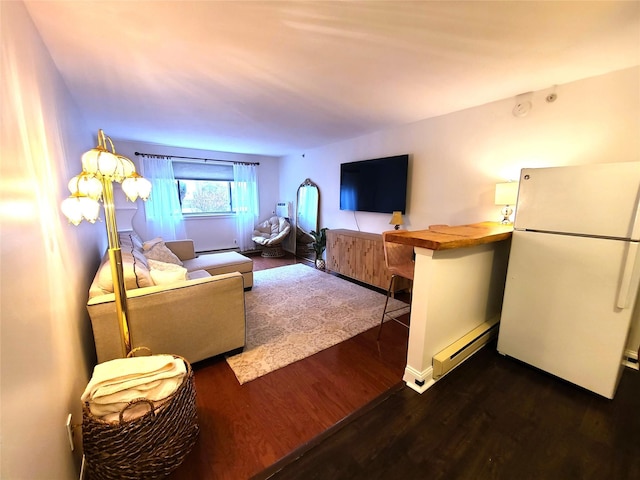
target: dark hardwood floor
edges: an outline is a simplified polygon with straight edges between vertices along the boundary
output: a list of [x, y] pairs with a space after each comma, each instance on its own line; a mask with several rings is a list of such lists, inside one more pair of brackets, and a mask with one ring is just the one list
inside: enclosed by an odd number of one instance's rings
[[406, 386], [299, 457], [270, 477], [274, 480], [301, 479], [438, 479], [597, 480], [640, 480], [640, 373], [626, 368], [615, 399], [611, 401], [498, 354], [494, 345], [488, 345], [420, 396]]
[[[385, 326], [382, 342], [376, 342], [377, 329], [372, 329], [342, 343], [241, 386], [222, 355], [194, 365], [199, 421], [201, 432], [198, 442], [185, 461], [169, 478], [175, 480], [247, 479], [260, 474], [266, 475], [279, 468], [279, 462], [294, 451], [304, 451], [354, 413], [400, 385], [406, 362], [408, 332], [406, 328], [393, 322]], [[295, 263], [300, 261], [291, 256], [280, 259], [265, 259], [254, 255], [254, 271]]]

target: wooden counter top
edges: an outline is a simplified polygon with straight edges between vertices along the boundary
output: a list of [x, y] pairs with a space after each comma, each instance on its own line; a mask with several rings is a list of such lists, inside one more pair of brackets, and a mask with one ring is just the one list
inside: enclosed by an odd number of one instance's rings
[[456, 226], [440, 225], [431, 225], [428, 230], [410, 231], [399, 231], [387, 234], [387, 240], [396, 243], [405, 244], [432, 250], [443, 250], [470, 247], [510, 239], [514, 226], [493, 222], [482, 222], [474, 224]]

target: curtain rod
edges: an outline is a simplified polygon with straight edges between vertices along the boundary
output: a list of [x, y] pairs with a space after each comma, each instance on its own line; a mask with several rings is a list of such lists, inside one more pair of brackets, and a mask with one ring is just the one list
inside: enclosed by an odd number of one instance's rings
[[209, 161], [216, 162], [235, 163], [239, 164], [252, 165], [260, 165], [260, 162], [250, 162], [240, 161], [224, 160], [212, 159], [197, 157], [192, 157], [171, 155], [151, 154], [138, 152], [134, 152], [136, 156], [145, 156], [151, 158], [157, 158], [170, 159], [175, 158], [180, 159], [201, 160], [205, 162]]

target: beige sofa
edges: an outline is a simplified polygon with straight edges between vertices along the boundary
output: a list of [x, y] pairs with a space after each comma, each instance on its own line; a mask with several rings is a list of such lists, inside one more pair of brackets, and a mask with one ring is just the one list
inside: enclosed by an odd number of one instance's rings
[[183, 266], [190, 272], [201, 270], [206, 270], [211, 276], [225, 273], [238, 272], [242, 273], [245, 290], [250, 290], [253, 285], [253, 261], [249, 258], [242, 255], [236, 252], [226, 252], [200, 255], [196, 255], [193, 240], [165, 241], [166, 246], [183, 262]]
[[[181, 355], [193, 363], [223, 353], [243, 348], [245, 344], [245, 316], [244, 289], [251, 287], [253, 280], [251, 260], [241, 255], [213, 254], [195, 256], [191, 240], [164, 243], [181, 260], [182, 268], [187, 269], [186, 279], [172, 280], [153, 273], [164, 273], [148, 266], [154, 262], [146, 258], [141, 239], [134, 233], [119, 233], [129, 315], [128, 320], [133, 348], [145, 346], [155, 354], [166, 353]], [[121, 357], [122, 350], [108, 256], [106, 253], [90, 288], [87, 307], [91, 320], [97, 355], [99, 363]], [[244, 273], [237, 272], [240, 267]]]

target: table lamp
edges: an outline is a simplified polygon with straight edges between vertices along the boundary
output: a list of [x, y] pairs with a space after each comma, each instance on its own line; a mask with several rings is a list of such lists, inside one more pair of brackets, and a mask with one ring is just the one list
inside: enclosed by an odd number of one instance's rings
[[401, 211], [394, 211], [392, 214], [391, 220], [390, 220], [389, 224], [394, 225], [395, 225], [393, 229], [398, 230], [400, 226], [404, 224], [403, 217]]
[[511, 206], [516, 204], [517, 200], [519, 182], [505, 182], [496, 184], [495, 191], [495, 204], [504, 206], [501, 211], [503, 218], [501, 222], [503, 224], [511, 224], [510, 216], [513, 212]]

